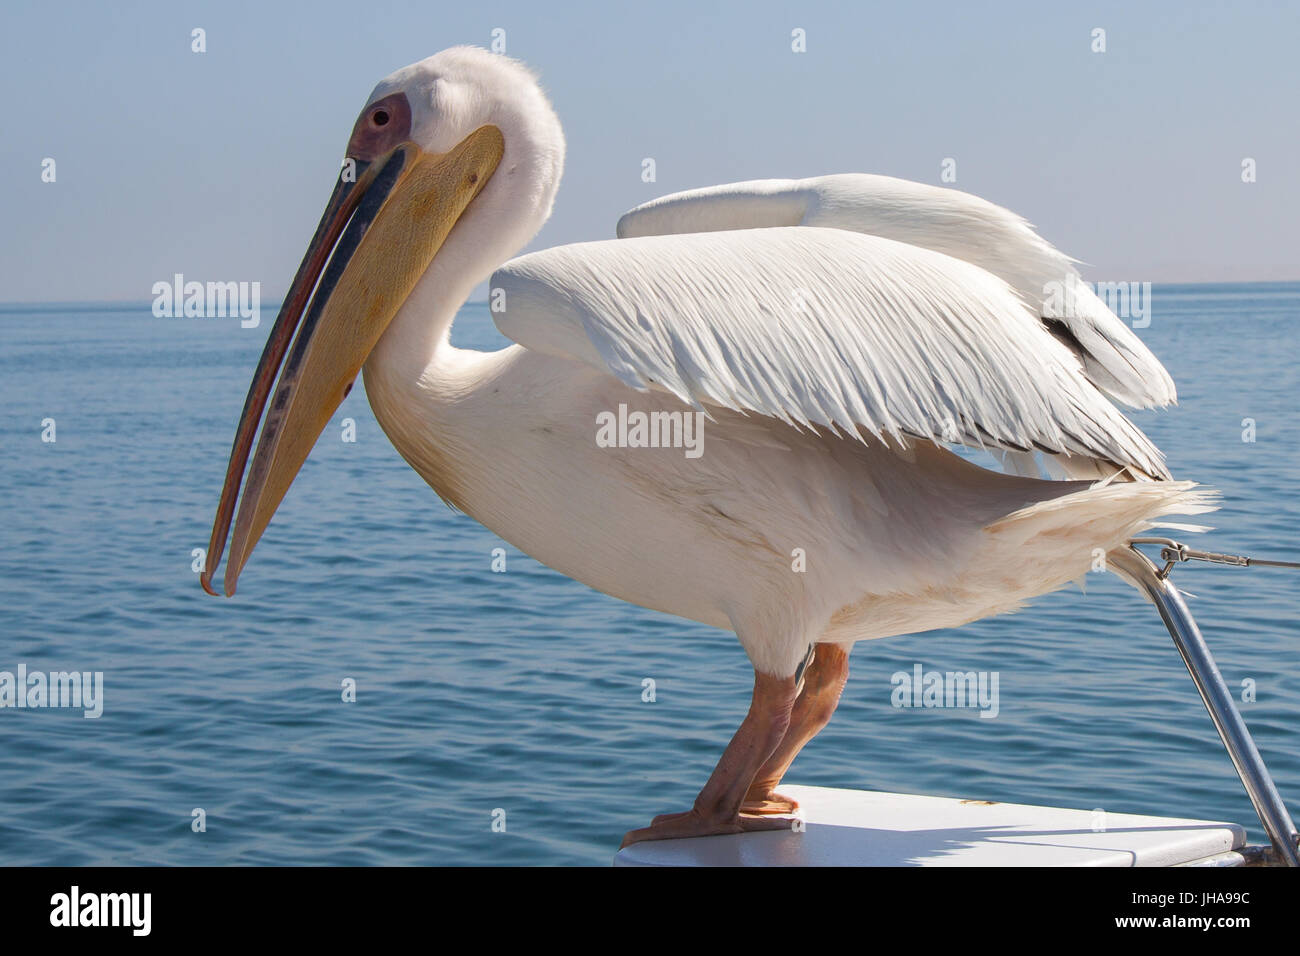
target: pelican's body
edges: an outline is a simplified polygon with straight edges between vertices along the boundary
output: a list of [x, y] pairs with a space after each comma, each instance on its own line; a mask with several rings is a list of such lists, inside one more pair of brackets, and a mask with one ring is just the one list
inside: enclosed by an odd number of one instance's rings
[[[999, 536], [986, 528], [1032, 503], [1091, 488], [1091, 482], [1050, 482], [991, 472], [927, 442], [907, 451], [799, 429], [773, 419], [716, 409], [704, 426], [704, 454], [688, 459], [681, 448], [600, 448], [595, 441], [599, 414], [624, 404], [634, 411], [692, 413], [691, 407], [662, 392], [637, 393], [595, 369], [516, 346], [486, 354], [442, 345], [427, 366], [418, 370], [389, 354], [408, 354], [398, 326], [365, 365], [366, 390], [377, 419], [402, 456], [448, 502], [535, 559], [606, 594], [649, 608], [735, 631], [757, 668], [791, 673], [817, 641], [851, 642], [962, 624], [1006, 610], [1085, 573], [1093, 560], [1091, 551], [1060, 535], [1061, 527], [1107, 516], [1104, 490], [1077, 503], [1073, 512], [1029, 513], [1020, 523], [1043, 531], [1046, 540], [1025, 548], [1029, 531]], [[1119, 519], [1125, 530], [1133, 524], [1130, 507]]]
[[[855, 641], [958, 625], [1007, 610], [1084, 574], [1104, 554], [1164, 515], [1207, 509], [1191, 483], [1171, 481], [1159, 451], [1108, 400], [1160, 406], [1174, 399], [1170, 377], [1131, 332], [1080, 286], [1072, 264], [1008, 211], [964, 194], [869, 175], [736, 185], [670, 196], [625, 215], [616, 240], [559, 247], [508, 261], [548, 218], [565, 152], [558, 121], [530, 74], [510, 60], [461, 47], [399, 71], [375, 89], [348, 147], [362, 165], [362, 187], [338, 186], [261, 362], [238, 434], [203, 583], [219, 560], [258, 417], [297, 317], [312, 305], [279, 379], [235, 524], [227, 593], [302, 460], [363, 361], [367, 394], [385, 434], [442, 498], [540, 562], [619, 599], [734, 631], [756, 669], [754, 704], [691, 812], [660, 818], [629, 841], [787, 825], [768, 816], [794, 808], [773, 789], [800, 748], [830, 719]], [[612, 447], [596, 438], [602, 418], [628, 411], [703, 421], [696, 454], [682, 447]], [[493, 272], [493, 319], [517, 344], [490, 354], [450, 346], [449, 325], [473, 287]], [[981, 469], [944, 447], [957, 442], [1002, 451], [1020, 476]], [[1077, 296], [1066, 313], [1053, 314], [1042, 300], [1054, 280]], [[1036, 478], [1035, 451], [1049, 468], [1075, 481]]]

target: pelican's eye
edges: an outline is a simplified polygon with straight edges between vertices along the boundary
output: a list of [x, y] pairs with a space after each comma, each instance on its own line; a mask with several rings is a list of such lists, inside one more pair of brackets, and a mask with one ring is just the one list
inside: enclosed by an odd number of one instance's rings
[[411, 127], [411, 114], [409, 104], [404, 93], [398, 92], [368, 104], [358, 115], [346, 155], [371, 162], [390, 151], [409, 136]]

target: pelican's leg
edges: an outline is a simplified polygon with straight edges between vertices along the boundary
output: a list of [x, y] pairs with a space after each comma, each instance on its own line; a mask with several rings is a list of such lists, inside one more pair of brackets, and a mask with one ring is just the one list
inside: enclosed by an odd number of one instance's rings
[[748, 814], [788, 814], [799, 808], [796, 800], [777, 793], [775, 789], [802, 748], [826, 726], [836, 708], [849, 673], [848, 660], [851, 645], [818, 644], [814, 658], [803, 674], [803, 688], [793, 707], [790, 724], [781, 742], [757, 773], [741, 806], [741, 812]]
[[762, 829], [785, 829], [791, 821], [772, 818], [741, 817], [740, 806], [756, 774], [780, 744], [786, 733], [797, 694], [796, 677], [779, 678], [756, 672], [751, 708], [689, 812], [656, 817], [649, 827], [627, 832], [622, 846], [641, 841], [733, 833]]

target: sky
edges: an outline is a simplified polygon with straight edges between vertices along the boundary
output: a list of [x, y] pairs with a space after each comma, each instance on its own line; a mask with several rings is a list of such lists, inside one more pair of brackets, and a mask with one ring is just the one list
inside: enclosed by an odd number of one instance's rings
[[[0, 302], [152, 299], [151, 287], [179, 272], [191, 280], [261, 282], [263, 302], [277, 301], [288, 284], [333, 183], [352, 124], [373, 85], [390, 71], [454, 44], [487, 45], [503, 29], [507, 52], [537, 69], [565, 127], [569, 159], [553, 217], [530, 248], [613, 236], [617, 216], [638, 202], [681, 189], [747, 179], [868, 171], [939, 184], [945, 159], [954, 159], [957, 187], [1024, 214], [1096, 282], [1300, 280], [1300, 59], [1300, 3], [719, 3], [667, 0], [643, 3], [243, 2], [6, 2], [0, 32], [0, 81], [5, 107], [0, 132]], [[193, 29], [205, 30], [206, 53], [192, 52]], [[642, 181], [643, 159], [655, 159], [656, 182]], [[805, 31], [806, 53], [791, 50], [795, 29]], [[54, 159], [55, 181], [43, 182], [44, 160]], [[1255, 182], [1242, 182], [1246, 159], [1254, 160]], [[1093, 52], [1097, 28], [1105, 30], [1105, 52]]]

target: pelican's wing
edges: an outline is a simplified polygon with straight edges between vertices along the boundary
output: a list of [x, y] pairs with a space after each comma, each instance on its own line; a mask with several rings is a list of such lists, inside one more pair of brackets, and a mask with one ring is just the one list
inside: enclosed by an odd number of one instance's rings
[[879, 175], [843, 174], [800, 180], [764, 180], [698, 189], [662, 197], [632, 209], [618, 223], [619, 238], [781, 226], [820, 226], [878, 235], [941, 252], [979, 266], [1005, 280], [1036, 309], [1051, 331], [1079, 356], [1089, 380], [1116, 399], [1135, 407], [1162, 406], [1176, 401], [1175, 385], [1166, 370], [1130, 328], [1081, 280], [1074, 261], [1037, 235], [1025, 220], [1006, 209], [967, 193]]
[[1085, 378], [1075, 355], [1052, 334], [1004, 281], [976, 266], [917, 246], [848, 231], [801, 227], [701, 233], [575, 244], [529, 254], [508, 262], [492, 277], [496, 324], [503, 334], [532, 350], [585, 362], [637, 389], [663, 388], [687, 403], [756, 412], [802, 426], [828, 426], [859, 437], [901, 440], [906, 436], [1099, 459], [1159, 477], [1167, 476], [1158, 450]]

